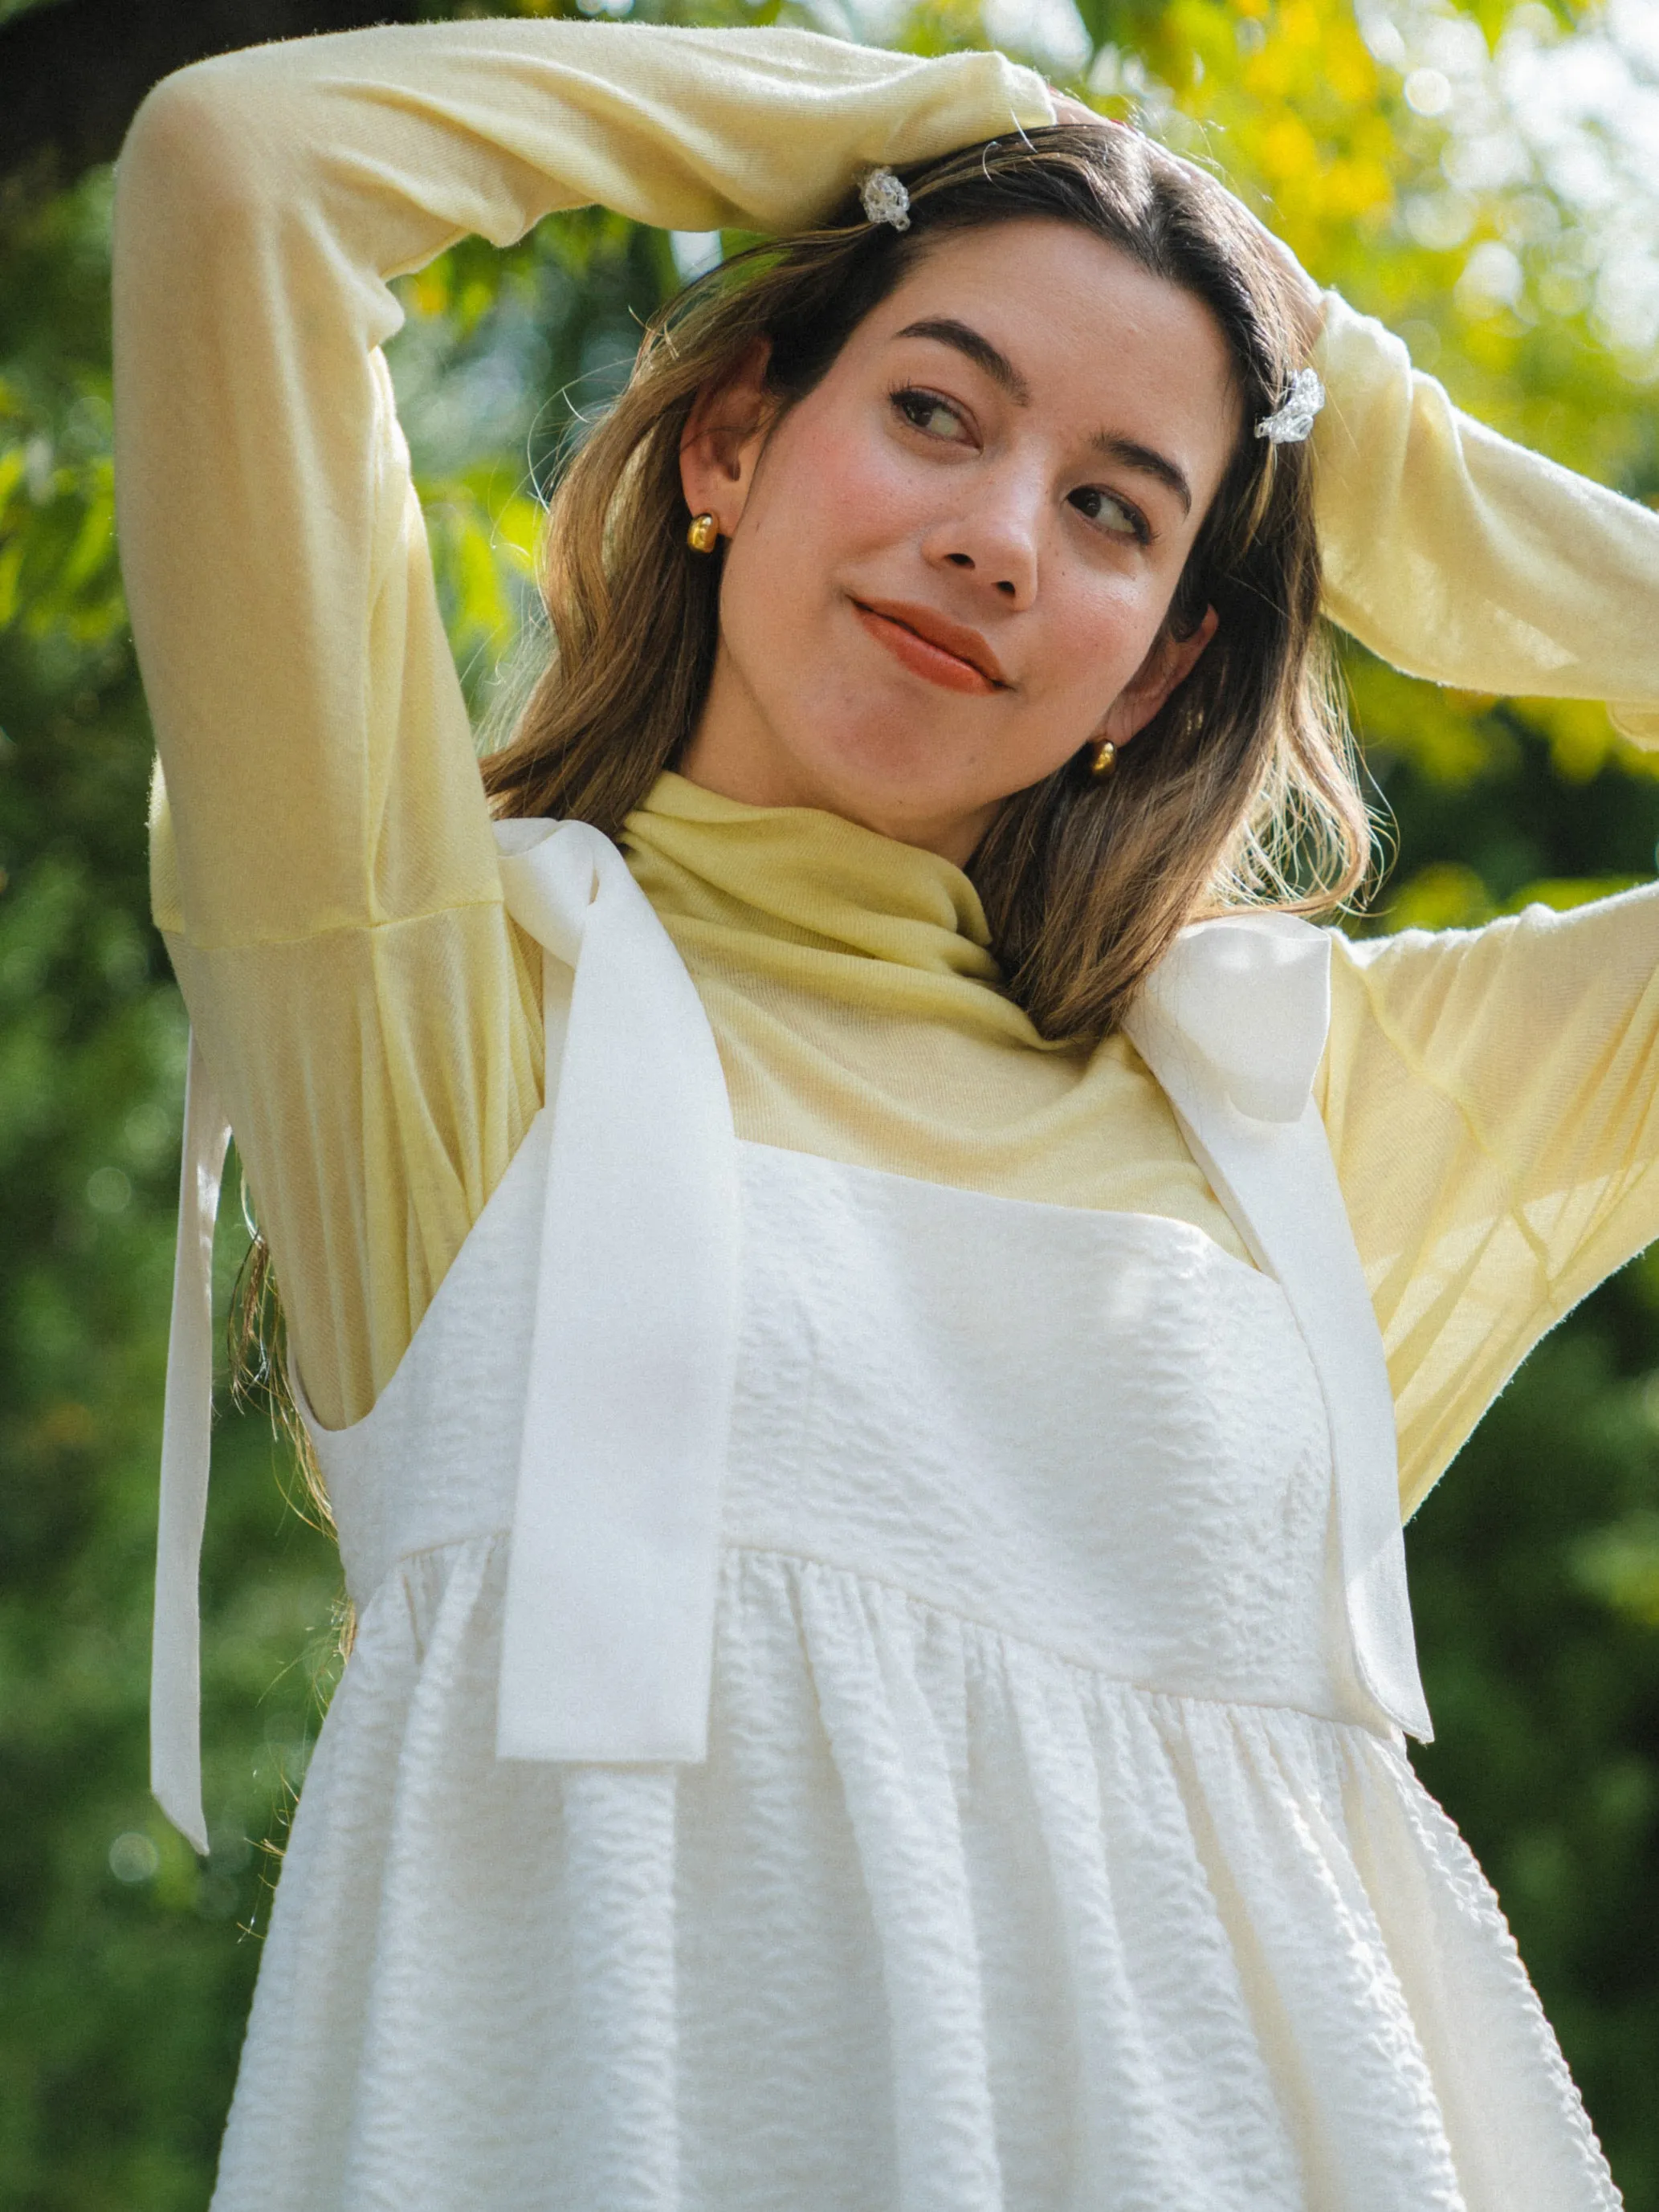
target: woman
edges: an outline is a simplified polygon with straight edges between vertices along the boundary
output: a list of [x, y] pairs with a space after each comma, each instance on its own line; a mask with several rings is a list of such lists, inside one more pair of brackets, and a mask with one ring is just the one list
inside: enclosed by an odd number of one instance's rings
[[[513, 21], [350, 34], [208, 64], [151, 96], [120, 164], [116, 300], [123, 551], [160, 750], [155, 899], [197, 1028], [157, 1624], [156, 1780], [165, 1804], [201, 1840], [194, 1762], [192, 1335], [221, 1091], [269, 1235], [360, 1626], [295, 1820], [221, 2170], [221, 2206], [1503, 2206], [1609, 2205], [1613, 2186], [1487, 1888], [1405, 1762], [1401, 1729], [1424, 1734], [1398, 1529], [1527, 1346], [1658, 1227], [1654, 897], [1355, 948], [1287, 913], [1229, 914], [1281, 860], [1347, 889], [1364, 867], [1364, 820], [1316, 677], [1318, 594], [1378, 651], [1443, 681], [1602, 696], [1659, 736], [1659, 682], [1642, 619], [1659, 567], [1655, 520], [1458, 419], [1385, 334], [1328, 298], [1317, 356], [1332, 401], [1313, 447], [1306, 285], [1219, 190], [1122, 131], [1061, 127], [1042, 84], [993, 54], [921, 63], [811, 39]], [[595, 198], [657, 223], [784, 234], [781, 252], [694, 295], [572, 467], [549, 526], [555, 665], [481, 787], [378, 346], [398, 319], [386, 283], [471, 228], [505, 242], [554, 207]]]

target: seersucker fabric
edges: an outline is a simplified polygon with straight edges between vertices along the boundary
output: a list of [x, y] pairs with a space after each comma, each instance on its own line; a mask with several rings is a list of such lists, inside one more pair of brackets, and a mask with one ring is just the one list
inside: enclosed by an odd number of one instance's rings
[[748, 1144], [739, 1147], [744, 1274], [706, 1759], [700, 1763], [532, 1763], [495, 1757], [495, 1692], [518, 1445], [513, 1392], [526, 1352], [550, 1128], [539, 1119], [374, 1413], [351, 1431], [318, 1436], [361, 1625], [306, 1783], [277, 1896], [215, 2201], [218, 2212], [1574, 2212], [1618, 2200], [1490, 1889], [1354, 1681], [1340, 1588], [1328, 1423], [1311, 1364], [1280, 1289], [1185, 1224], [999, 1200]]

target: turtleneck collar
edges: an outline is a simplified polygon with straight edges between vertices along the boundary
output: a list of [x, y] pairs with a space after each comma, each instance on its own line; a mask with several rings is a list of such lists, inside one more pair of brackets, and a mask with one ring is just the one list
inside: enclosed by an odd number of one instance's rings
[[621, 842], [632, 871], [694, 971], [704, 964], [765, 975], [871, 1012], [935, 1018], [1037, 1049], [1044, 1044], [1023, 1012], [1004, 994], [981, 902], [963, 871], [941, 857], [815, 809], [757, 807], [715, 793], [665, 772], [624, 824]]

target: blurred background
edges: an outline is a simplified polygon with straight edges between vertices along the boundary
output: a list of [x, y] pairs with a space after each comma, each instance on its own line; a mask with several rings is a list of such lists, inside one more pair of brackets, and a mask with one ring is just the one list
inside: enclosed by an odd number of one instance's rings
[[[112, 544], [107, 301], [110, 161], [148, 83], [210, 49], [389, 16], [513, 11], [301, 0], [0, 0], [0, 2203], [15, 2212], [185, 2212], [205, 2205], [282, 1837], [336, 1669], [338, 1569], [266, 1419], [222, 1405], [204, 1592], [207, 1801], [214, 1848], [200, 1864], [149, 1802], [145, 1711], [155, 1485], [185, 1030], [146, 908], [143, 825], [150, 746]], [[922, 52], [992, 42], [1224, 173], [1325, 281], [1390, 324], [1463, 406], [1497, 428], [1638, 498], [1659, 499], [1659, 6], [1495, 0], [633, 0], [633, 13], [702, 23], [786, 21]], [[1659, 1247], [1593, 1297], [1535, 1353], [1407, 1532], [1425, 1671], [1441, 1736], [1417, 1761], [1494, 1879], [1633, 2212], [1659, 2212]], [[591, 213], [552, 220], [510, 252], [466, 244], [401, 287], [408, 324], [390, 350], [433, 531], [452, 641], [480, 716], [488, 717], [531, 594], [538, 495], [574, 419], [618, 386], [644, 314], [721, 246]], [[1620, 743], [1600, 708], [1450, 695], [1403, 679], [1350, 649], [1346, 665], [1369, 772], [1393, 823], [1394, 866], [1358, 931], [1472, 924], [1539, 897], [1563, 905], [1655, 874], [1659, 767]], [[228, 1205], [217, 1255], [227, 1297], [246, 1233]], [[587, 13], [628, 15], [631, 0], [579, 0]]]

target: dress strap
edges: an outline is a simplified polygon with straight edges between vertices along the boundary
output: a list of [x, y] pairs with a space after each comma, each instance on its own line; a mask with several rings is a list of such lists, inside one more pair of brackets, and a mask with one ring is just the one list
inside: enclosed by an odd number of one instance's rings
[[187, 1062], [179, 1219], [164, 1403], [150, 1704], [152, 1790], [167, 1815], [201, 1854], [210, 1848], [202, 1801], [200, 1742], [199, 1571], [209, 1480], [212, 1417], [212, 1261], [215, 1223], [230, 1130], [193, 1032]]
[[[736, 1146], [724, 1076], [702, 1003], [678, 953], [613, 843], [586, 824], [519, 822], [498, 825], [504, 893], [514, 920], [543, 946], [552, 1129], [503, 1627], [496, 1747], [501, 1757], [542, 1760], [699, 1761], [706, 1756], [722, 1496], [737, 1349], [739, 1229]], [[212, 1408], [212, 1246], [229, 1129], [193, 1036], [187, 1074], [179, 1228], [164, 1412], [151, 1697], [152, 1788], [165, 1813], [199, 1851], [209, 1848], [201, 1794], [198, 1579], [209, 1477]]]
[[1188, 927], [1149, 979], [1125, 1027], [1170, 1101], [1194, 1152], [1261, 1265], [1279, 1280], [1306, 1342], [1324, 1397], [1331, 1437], [1346, 1610], [1361, 1687], [1390, 1722], [1425, 1742], [1433, 1735], [1417, 1664], [1400, 1514], [1395, 1419], [1383, 1347], [1322, 1121], [1310, 1093], [1328, 1030], [1330, 947], [1327, 933], [1293, 915], [1262, 914], [1227, 916]]
[[724, 1076], [706, 1013], [678, 953], [613, 843], [585, 823], [498, 823], [503, 888], [512, 918], [543, 946], [552, 1125], [520, 1466], [503, 1620], [497, 1755], [537, 1760], [700, 1761], [706, 1757], [722, 1503], [738, 1330], [739, 1205], [735, 1138]]

